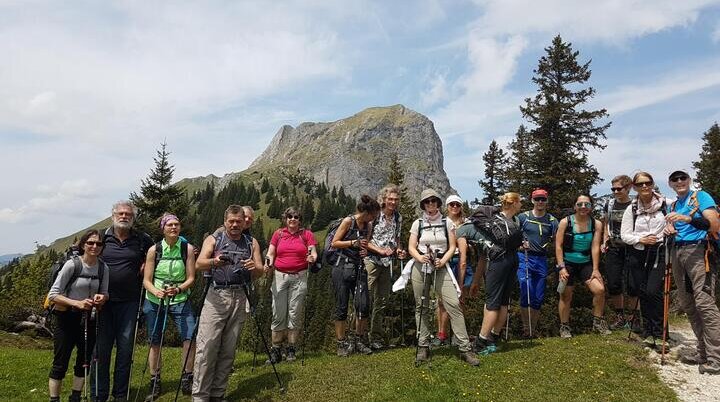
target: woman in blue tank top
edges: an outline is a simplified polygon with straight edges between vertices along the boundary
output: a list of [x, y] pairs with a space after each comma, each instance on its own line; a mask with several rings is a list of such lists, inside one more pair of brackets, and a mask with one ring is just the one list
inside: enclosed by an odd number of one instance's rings
[[558, 289], [560, 296], [558, 307], [560, 319], [560, 335], [563, 339], [572, 337], [570, 325], [570, 312], [573, 292], [576, 281], [581, 281], [588, 287], [593, 296], [593, 329], [604, 336], [610, 334], [607, 323], [604, 318], [605, 290], [603, 279], [599, 271], [600, 247], [602, 236], [602, 223], [592, 216], [592, 198], [586, 195], [582, 195], [577, 198], [575, 206], [575, 213], [560, 221], [556, 237], [555, 249], [560, 282]]

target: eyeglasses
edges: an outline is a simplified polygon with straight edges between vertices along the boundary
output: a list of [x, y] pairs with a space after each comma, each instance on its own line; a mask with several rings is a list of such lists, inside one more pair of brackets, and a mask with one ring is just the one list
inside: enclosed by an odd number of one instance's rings
[[653, 181], [645, 181], [641, 182], [635, 182], [634, 185], [638, 187], [651, 187], [655, 184], [654, 183]]
[[669, 181], [672, 182], [686, 181], [689, 177], [686, 175], [677, 175], [679, 176], [670, 177]]
[[533, 201], [538, 202], [547, 202], [548, 199], [544, 197], [535, 197], [537, 198], [532, 198]]
[[102, 247], [103, 246], [103, 242], [101, 241], [87, 241], [86, 240], [85, 245], [92, 246]]
[[300, 218], [300, 216], [296, 215], [286, 215], [286, 219], [290, 220], [291, 219], [299, 220]]
[[423, 200], [422, 203], [423, 205], [431, 203], [435, 203], [439, 204], [440, 202], [441, 201], [437, 198], [433, 197]]
[[624, 186], [622, 187], [611, 187], [611, 191], [614, 192], [619, 192], [626, 188]]
[[586, 208], [590, 208], [592, 205], [592, 203], [588, 202], [577, 202], [576, 205], [577, 207], [581, 208], [585, 207]]
[[447, 205], [450, 207], [460, 207], [463, 205], [457, 202], [452, 202]]

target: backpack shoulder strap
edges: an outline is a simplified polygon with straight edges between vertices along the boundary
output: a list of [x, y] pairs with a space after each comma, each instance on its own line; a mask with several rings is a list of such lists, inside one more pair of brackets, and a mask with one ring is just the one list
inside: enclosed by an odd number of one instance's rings
[[443, 216], [442, 220], [441, 220], [445, 235], [446, 239], [446, 250], [449, 249], [449, 232], [447, 226], [447, 218]]
[[421, 236], [421, 233], [423, 229], [423, 220], [424, 219], [420, 218], [418, 220], [418, 232], [417, 237], [418, 235], [418, 241]]
[[162, 258], [162, 249], [163, 249], [162, 245], [162, 241], [160, 241], [155, 244], [155, 267], [156, 269], [158, 264]]
[[187, 265], [188, 251], [189, 247], [189, 243], [185, 241], [181, 241], [180, 247], [181, 249], [181, 257], [184, 264]]
[[72, 256], [73, 266], [73, 273], [70, 279], [66, 285], [64, 291], [65, 295], [69, 291], [71, 287], [80, 276], [82, 271], [83, 266], [79, 256]]

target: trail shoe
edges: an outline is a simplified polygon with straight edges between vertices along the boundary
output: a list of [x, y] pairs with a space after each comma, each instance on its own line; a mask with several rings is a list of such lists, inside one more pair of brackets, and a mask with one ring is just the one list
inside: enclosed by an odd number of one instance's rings
[[425, 346], [425, 347], [420, 346], [418, 349], [415, 362], [416, 362], [416, 366], [417, 365], [428, 360], [429, 356], [429, 347]]
[[608, 325], [605, 319], [601, 317], [593, 317], [593, 330], [594, 330], [601, 335], [605, 336], [606, 335], [610, 335], [612, 332], [609, 330]]
[[346, 340], [340, 340], [338, 341], [337, 342], [337, 356], [342, 357], [348, 357], [352, 352], [352, 347], [348, 341]]
[[376, 340], [371, 342], [370, 343], [369, 345], [372, 350], [377, 351], [381, 350], [385, 348], [385, 346], [382, 341]]
[[720, 364], [716, 361], [707, 361], [707, 362], [699, 365], [698, 368], [700, 374], [708, 374], [715, 375], [720, 374]]
[[158, 374], [151, 377], [148, 388], [149, 392], [145, 399], [146, 402], [153, 401], [158, 399], [161, 393], [161, 382], [160, 375]]
[[368, 355], [373, 353], [372, 348], [368, 347], [366, 341], [362, 338], [356, 340], [356, 352], [361, 354]]
[[475, 354], [471, 351], [468, 351], [464, 352], [460, 352], [460, 358], [467, 363], [472, 366], [478, 366], [480, 363], [480, 361]]
[[288, 345], [286, 349], [286, 361], [291, 362], [296, 360], [296, 350], [294, 345]]
[[662, 338], [655, 338], [655, 347], [658, 351], [662, 351], [663, 347], [663, 342], [664, 344], [665, 346], [665, 350], [666, 354], [670, 349], [670, 345], [669, 342], [665, 341], [664, 343], [663, 341]]
[[656, 346], [655, 337], [651, 336], [648, 336], [644, 338], [642, 342], [644, 346], [649, 347], [654, 349]]
[[191, 372], [184, 372], [181, 377], [181, 390], [184, 396], [185, 395], [191, 395], [192, 391], [193, 377], [193, 373]]
[[708, 361], [706, 357], [700, 355], [697, 351], [693, 350], [692, 352], [688, 353], [681, 353], [679, 359], [682, 363], [690, 365], [699, 365], [704, 364]]
[[643, 332], [641, 320], [640, 315], [639, 313], [635, 313], [630, 316], [627, 321], [628, 325], [628, 327], [633, 333], [640, 334]]
[[570, 326], [566, 324], [561, 324], [560, 326], [559, 333], [561, 338], [566, 339], [571, 338], [572, 334]]
[[[68, 402], [81, 402], [82, 400], [81, 391], [76, 391], [74, 389], [68, 399]], [[59, 397], [58, 400], [59, 402]]]
[[612, 330], [619, 330], [625, 328], [628, 323], [628, 320], [627, 322], [623, 313], [617, 313], [615, 321], [608, 327]]
[[497, 351], [497, 347], [493, 336], [491, 335], [486, 339], [481, 338], [483, 337], [478, 336], [475, 340], [473, 347], [474, 352], [480, 355], [486, 356]]
[[277, 364], [281, 362], [282, 360], [282, 351], [280, 347], [272, 346], [270, 349], [269, 358], [270, 359], [266, 360], [266, 364]]

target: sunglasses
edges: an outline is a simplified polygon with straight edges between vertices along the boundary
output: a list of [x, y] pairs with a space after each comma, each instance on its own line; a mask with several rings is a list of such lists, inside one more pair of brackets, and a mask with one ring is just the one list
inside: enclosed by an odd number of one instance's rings
[[462, 205], [460, 203], [456, 202], [452, 202], [447, 205], [450, 207], [461, 207]]
[[434, 197], [422, 201], [422, 203], [423, 205], [431, 203], [435, 203], [439, 204], [440, 202], [441, 201], [437, 198], [435, 198]]
[[635, 182], [634, 185], [638, 187], [651, 187], [655, 184], [654, 183], [653, 181], [645, 181], [641, 182]]
[[626, 188], [624, 186], [622, 187], [611, 187], [611, 191], [614, 192], [619, 192]]
[[538, 202], [547, 202], [548, 199], [544, 197], [535, 197], [537, 198], [532, 198], [533, 201]]
[[580, 208], [586, 207], [584, 208], [590, 208], [592, 205], [592, 203], [588, 202], [579, 202], [575, 205]]
[[101, 241], [87, 241], [86, 240], [85, 245], [92, 246], [102, 247], [103, 246], [103, 242]]
[[286, 215], [286, 219], [292, 219], [299, 220], [300, 218], [300, 216], [296, 215]]
[[689, 177], [686, 175], [680, 175], [669, 178], [669, 181], [672, 182], [686, 181]]

